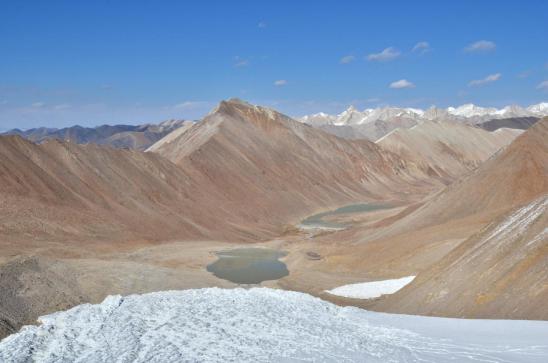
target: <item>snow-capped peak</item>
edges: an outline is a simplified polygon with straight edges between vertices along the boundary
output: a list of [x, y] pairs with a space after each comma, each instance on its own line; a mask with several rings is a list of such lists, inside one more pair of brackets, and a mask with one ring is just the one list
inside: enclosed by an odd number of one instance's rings
[[536, 115], [540, 115], [543, 116], [548, 115], [548, 102], [543, 102], [533, 105], [530, 106], [526, 109], [530, 112]]
[[450, 107], [447, 109], [448, 113], [457, 116], [466, 117], [483, 116], [491, 114], [495, 114], [498, 110], [495, 108], [485, 108], [471, 104], [465, 104], [460, 106], [456, 108]]
[[421, 109], [413, 108], [405, 108], [405, 111], [408, 112], [414, 113], [418, 115], [423, 115], [425, 111]]
[[427, 110], [416, 108], [383, 107], [372, 109], [371, 108], [361, 111], [352, 105], [338, 115], [330, 115], [322, 112], [315, 114], [305, 116], [299, 119], [302, 122], [314, 125], [326, 125], [347, 126], [368, 124], [379, 120], [385, 121], [395, 117], [408, 119], [416, 121], [429, 120], [444, 118], [449, 119], [464, 120], [468, 122], [476, 123], [495, 118], [527, 117], [534, 116], [539, 117], [548, 116], [548, 102], [543, 102], [524, 108], [517, 105], [510, 105], [499, 109], [492, 107], [483, 107], [470, 103], [455, 107], [449, 107], [444, 109], [432, 107]]
[[531, 112], [526, 109], [521, 107], [522, 106], [514, 105], [509, 105], [511, 106], [507, 106], [502, 109], [496, 111], [494, 115], [500, 115], [506, 117], [518, 117], [531, 116]]

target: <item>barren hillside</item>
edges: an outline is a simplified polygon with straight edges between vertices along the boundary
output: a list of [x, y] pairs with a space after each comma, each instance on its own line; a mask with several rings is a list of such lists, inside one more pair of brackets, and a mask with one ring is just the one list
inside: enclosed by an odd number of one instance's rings
[[517, 208], [495, 220], [482, 230], [461, 244], [429, 269], [419, 274], [413, 283], [388, 299], [383, 305], [383, 310], [428, 315], [475, 318], [492, 317], [518, 319], [548, 319], [548, 311], [545, 307], [545, 303], [548, 299], [548, 223], [548, 193], [529, 203]]
[[508, 144], [522, 132], [510, 129], [501, 129], [491, 132], [464, 123], [437, 121], [425, 121], [408, 129], [396, 129], [376, 142], [380, 146], [396, 153], [403, 157], [414, 161], [428, 169], [431, 173], [443, 179], [448, 183], [476, 168], [500, 149]]
[[426, 172], [414, 164], [365, 140], [345, 140], [293, 120], [273, 110], [251, 105], [237, 100], [224, 101], [200, 123], [174, 138], [168, 135], [169, 141], [161, 140], [149, 149], [178, 164], [191, 179], [194, 185], [221, 196], [217, 204], [222, 207], [224, 198], [234, 214], [241, 216], [243, 220], [268, 221], [278, 225], [297, 220], [308, 212], [358, 201], [398, 199], [421, 195], [439, 185], [439, 181], [429, 177]]

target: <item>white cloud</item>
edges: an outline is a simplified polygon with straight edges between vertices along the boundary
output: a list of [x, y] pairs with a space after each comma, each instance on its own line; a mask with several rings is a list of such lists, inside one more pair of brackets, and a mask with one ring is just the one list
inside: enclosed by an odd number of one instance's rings
[[249, 59], [244, 58], [240, 56], [235, 56], [233, 57], [234, 63], [234, 67], [245, 67], [249, 65], [250, 63]]
[[536, 88], [541, 90], [545, 90], [548, 91], [548, 80], [545, 80], [538, 84]]
[[468, 85], [471, 87], [475, 86], [479, 86], [483, 85], [497, 81], [501, 78], [501, 74], [499, 73], [495, 73], [497, 74], [493, 74], [489, 75], [482, 79], [470, 81]]
[[390, 61], [395, 59], [400, 56], [401, 53], [395, 48], [394, 47], [390, 47], [385, 49], [382, 51], [383, 52], [370, 54], [367, 56], [367, 60], [372, 61]]
[[195, 109], [206, 105], [209, 103], [202, 101], [187, 101], [174, 105], [173, 107], [177, 109], [182, 109], [186, 110]]
[[36, 102], [31, 105], [31, 106], [35, 108], [40, 108], [45, 106], [45, 103], [43, 102]]
[[54, 105], [54, 110], [62, 110], [67, 109], [71, 107], [69, 104], [60, 104], [55, 106]]
[[405, 79], [402, 79], [391, 83], [389, 86], [389, 88], [397, 89], [414, 88], [415, 86], [413, 83]]
[[464, 48], [464, 51], [470, 53], [476, 52], [479, 53], [484, 53], [492, 51], [496, 49], [496, 45], [494, 42], [485, 40], [481, 40], [473, 43]]
[[235, 59], [234, 67], [245, 67], [249, 65], [249, 60], [245, 59], [242, 58], [237, 56], [237, 57], [233, 58]]
[[424, 41], [420, 41], [422, 42], [418, 42], [412, 49], [412, 52], [417, 52], [424, 53], [429, 51], [430, 50], [430, 46], [428, 42]]
[[287, 80], [283, 80], [284, 79], [280, 80], [276, 80], [274, 83], [275, 86], [284, 86], [288, 84]]
[[267, 27], [267, 23], [263, 21], [260, 21], [258, 24], [258, 28], [265, 28]]
[[345, 56], [340, 59], [340, 63], [343, 64], [347, 64], [352, 62], [355, 61], [356, 57], [352, 55], [349, 55]]

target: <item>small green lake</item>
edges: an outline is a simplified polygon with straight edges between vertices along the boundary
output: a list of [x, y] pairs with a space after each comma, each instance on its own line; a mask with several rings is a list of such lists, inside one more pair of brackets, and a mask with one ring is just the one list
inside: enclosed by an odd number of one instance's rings
[[327, 217], [337, 215], [358, 213], [362, 213], [385, 209], [392, 207], [391, 205], [378, 203], [361, 203], [359, 204], [352, 204], [333, 210], [320, 213], [310, 216], [303, 220], [300, 224], [301, 227], [307, 229], [331, 229], [335, 230], [347, 228], [347, 224], [328, 221], [323, 219]]
[[275, 250], [262, 248], [240, 248], [236, 249], [221, 251], [216, 253], [218, 260], [207, 266], [207, 270], [220, 278], [239, 284], [257, 284], [264, 281], [271, 280], [277, 280], [289, 274], [286, 264], [280, 261], [279, 258], [286, 256], [287, 253]]

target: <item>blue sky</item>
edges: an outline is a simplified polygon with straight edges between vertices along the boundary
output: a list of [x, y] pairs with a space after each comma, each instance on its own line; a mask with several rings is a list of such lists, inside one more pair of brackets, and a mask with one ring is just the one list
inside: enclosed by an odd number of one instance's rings
[[273, 107], [293, 116], [319, 111], [339, 112], [352, 103], [359, 108], [391, 105], [412, 107], [447, 106], [471, 102], [481, 105], [498, 107], [512, 103], [527, 105], [548, 99], [548, 67], [548, 1], [181, 1], [22, 1], [2, 2], [0, 13], [0, 129], [18, 127], [84, 125], [157, 122], [169, 118], [197, 118], [208, 112], [219, 100], [234, 97]]

